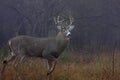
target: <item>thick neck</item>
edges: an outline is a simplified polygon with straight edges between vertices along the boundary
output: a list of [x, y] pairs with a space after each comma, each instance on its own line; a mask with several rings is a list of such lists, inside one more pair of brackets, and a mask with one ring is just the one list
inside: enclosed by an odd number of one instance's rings
[[65, 34], [60, 31], [57, 35], [56, 38], [60, 39], [64, 39], [69, 40], [69, 38], [64, 35]]

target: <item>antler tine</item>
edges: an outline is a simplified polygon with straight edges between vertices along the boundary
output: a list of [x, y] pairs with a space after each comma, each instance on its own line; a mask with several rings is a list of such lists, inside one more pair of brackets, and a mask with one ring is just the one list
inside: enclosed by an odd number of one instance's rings
[[60, 23], [64, 21], [64, 19], [62, 20], [60, 20], [60, 16], [58, 16], [57, 19], [57, 23]]
[[59, 15], [56, 19], [54, 16], [54, 20], [55, 24], [59, 24], [61, 21], [59, 19], [60, 16]]
[[55, 23], [56, 25], [57, 23], [57, 21], [55, 17], [53, 18]]
[[71, 16], [69, 16], [70, 22], [69, 26], [70, 24], [71, 26], [74, 21], [73, 17]]
[[57, 19], [57, 23], [59, 23], [59, 20], [60, 16], [58, 16]]

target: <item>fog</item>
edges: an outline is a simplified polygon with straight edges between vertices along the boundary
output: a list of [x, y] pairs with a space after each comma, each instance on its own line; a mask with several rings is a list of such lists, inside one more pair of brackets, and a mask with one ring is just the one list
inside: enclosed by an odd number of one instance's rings
[[110, 49], [115, 47], [119, 49], [120, 45], [120, 19], [120, 1], [118, 0], [11, 0], [0, 0], [0, 47], [2, 47], [7, 44], [7, 41], [11, 38], [15, 36], [22, 35], [28, 35], [32, 36], [41, 37], [55, 36], [57, 33], [57, 29], [55, 23], [54, 25], [53, 17], [55, 17], [59, 15], [72, 15], [74, 18], [74, 22], [75, 28], [72, 32], [72, 35], [70, 47], [74, 49], [80, 50], [87, 49], [99, 49], [97, 50], [106, 49]]

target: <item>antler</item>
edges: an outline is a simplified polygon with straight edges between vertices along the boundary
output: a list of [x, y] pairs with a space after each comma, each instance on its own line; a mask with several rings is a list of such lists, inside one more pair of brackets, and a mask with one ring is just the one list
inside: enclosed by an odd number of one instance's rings
[[55, 24], [60, 24], [66, 19], [60, 20], [60, 16], [59, 15], [56, 19], [54, 16], [54, 20]]
[[67, 27], [68, 26], [73, 25], [71, 24], [75, 21], [74, 20], [72, 16], [69, 16], [69, 23], [66, 22]]
[[[69, 28], [69, 26], [71, 26], [74, 21], [73, 17], [70, 15], [68, 18], [67, 16], [63, 17], [60, 18], [60, 16], [58, 16], [57, 18], [54, 17], [54, 22], [55, 22], [55, 24], [57, 24], [58, 26], [61, 26], [62, 28]], [[64, 18], [65, 18], [65, 19]], [[61, 20], [60, 20], [61, 19]]]

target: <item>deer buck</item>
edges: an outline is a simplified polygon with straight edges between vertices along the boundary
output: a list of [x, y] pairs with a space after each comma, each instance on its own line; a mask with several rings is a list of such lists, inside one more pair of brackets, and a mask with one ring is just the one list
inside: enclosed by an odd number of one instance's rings
[[75, 27], [72, 25], [73, 21], [73, 17], [69, 17], [69, 19], [67, 23], [66, 20], [62, 18], [61, 19], [59, 15], [57, 18], [54, 18], [55, 24], [56, 24], [59, 31], [56, 37], [37, 38], [36, 37], [24, 36], [25, 35], [15, 37], [9, 40], [8, 43], [10, 54], [10, 58], [4, 59], [2, 63], [1, 75], [3, 75], [3, 74], [5, 70], [6, 65], [10, 62], [14, 61], [14, 66], [16, 73], [16, 78], [19, 78], [17, 79], [21, 80], [19, 70], [20, 70], [19, 67], [22, 62], [22, 61], [24, 58], [25, 57], [40, 57], [46, 59], [47, 59], [48, 63], [48, 69], [47, 76], [49, 76], [54, 70], [55, 66], [57, 62], [57, 59], [59, 56], [64, 50], [67, 46], [67, 44], [70, 38], [71, 33], [69, 32]]

